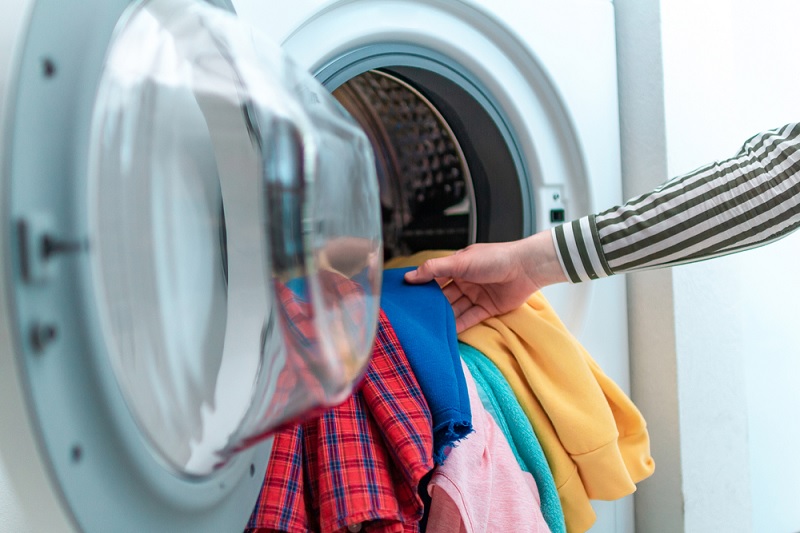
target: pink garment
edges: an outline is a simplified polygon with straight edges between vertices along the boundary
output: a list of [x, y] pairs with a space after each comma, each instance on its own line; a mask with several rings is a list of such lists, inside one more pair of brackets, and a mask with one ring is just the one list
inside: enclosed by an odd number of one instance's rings
[[542, 515], [537, 486], [531, 474], [522, 471], [504, 435], [480, 401], [475, 383], [466, 366], [462, 361], [472, 413], [474, 431], [452, 449], [443, 465], [437, 467], [428, 486], [431, 502], [427, 527], [427, 533], [480, 533], [505, 531], [542, 533], [550, 531]]

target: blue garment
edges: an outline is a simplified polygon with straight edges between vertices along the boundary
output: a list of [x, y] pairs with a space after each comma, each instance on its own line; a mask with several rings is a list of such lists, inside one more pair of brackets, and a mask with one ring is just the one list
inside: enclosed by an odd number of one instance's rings
[[498, 368], [478, 350], [464, 343], [459, 343], [460, 354], [480, 390], [482, 388], [492, 407], [486, 407], [492, 414], [518, 457], [522, 469], [531, 473], [538, 487], [542, 513], [552, 533], [565, 533], [566, 529], [563, 512], [555, 482], [543, 451], [529, 420], [522, 409], [510, 386]]
[[434, 443], [433, 450], [435, 464], [443, 464], [449, 448], [472, 431], [472, 419], [466, 382], [461, 365], [454, 315], [451, 306], [435, 282], [419, 285], [406, 284], [403, 280], [403, 274], [413, 268], [388, 269], [383, 272], [381, 307], [392, 325], [429, 406], [432, 417]]

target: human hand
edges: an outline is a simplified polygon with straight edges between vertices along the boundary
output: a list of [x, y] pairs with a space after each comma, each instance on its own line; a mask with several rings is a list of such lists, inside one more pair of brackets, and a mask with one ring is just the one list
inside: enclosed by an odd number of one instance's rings
[[544, 231], [522, 240], [502, 243], [474, 244], [447, 257], [427, 260], [417, 270], [406, 273], [405, 280], [410, 283], [425, 283], [435, 279], [443, 288], [443, 292], [452, 306], [456, 320], [456, 328], [459, 333], [488, 318], [509, 312], [520, 306], [533, 293], [550, 284], [567, 281], [561, 268], [549, 231]]

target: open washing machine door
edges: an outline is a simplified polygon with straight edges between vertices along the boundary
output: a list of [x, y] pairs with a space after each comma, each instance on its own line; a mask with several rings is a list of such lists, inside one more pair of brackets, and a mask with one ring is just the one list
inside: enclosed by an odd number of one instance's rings
[[0, 225], [0, 456], [32, 530], [235, 531], [243, 529], [260, 488], [270, 448], [265, 434], [317, 408], [338, 403], [349, 395], [368, 361], [377, 319], [383, 253], [376, 163], [366, 134], [321, 85], [286, 59], [278, 46], [250, 31], [230, 12], [197, 0], [97, 1], [68, 6], [58, 0], [30, 0], [7, 8], [3, 28], [11, 40], [0, 63]]

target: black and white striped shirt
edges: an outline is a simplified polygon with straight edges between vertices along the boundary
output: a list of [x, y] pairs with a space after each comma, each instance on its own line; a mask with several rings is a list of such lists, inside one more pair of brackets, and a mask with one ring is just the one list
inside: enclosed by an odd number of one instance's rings
[[653, 191], [633, 199], [623, 205], [552, 228], [552, 234], [561, 265], [569, 280], [574, 283], [620, 273], [693, 262], [749, 249], [777, 240], [800, 227], [800, 122], [751, 137], [734, 158], [716, 162], [670, 180]]

